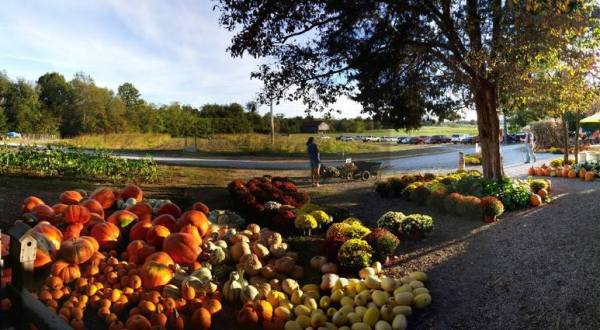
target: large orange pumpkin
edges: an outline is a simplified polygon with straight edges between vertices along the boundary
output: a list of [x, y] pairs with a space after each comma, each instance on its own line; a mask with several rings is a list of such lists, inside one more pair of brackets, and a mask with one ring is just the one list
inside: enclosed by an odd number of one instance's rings
[[183, 226], [179, 231], [179, 232], [186, 233], [190, 234], [195, 238], [199, 245], [202, 243], [202, 238], [198, 231], [197, 227], [194, 226], [190, 224]]
[[63, 236], [63, 240], [75, 238], [79, 238], [84, 228], [84, 225], [80, 223], [75, 223], [67, 226], [64, 231]]
[[66, 191], [61, 194], [59, 198], [61, 203], [69, 205], [75, 205], [79, 203], [83, 198], [83, 196], [77, 191], [69, 190], [71, 191]]
[[170, 233], [169, 229], [161, 225], [156, 225], [151, 228], [147, 233], [146, 237], [146, 241], [150, 244], [158, 248], [160, 248], [162, 245], [165, 238], [170, 235]]
[[528, 175], [533, 176], [537, 175], [536, 174], [535, 168], [534, 167], [530, 167], [528, 171]]
[[45, 204], [40, 198], [33, 196], [28, 196], [24, 201], [22, 207], [22, 212], [25, 213], [29, 213], [36, 206], [41, 204]]
[[134, 198], [137, 202], [141, 202], [143, 199], [143, 191], [138, 186], [134, 184], [130, 184], [121, 191], [121, 193], [120, 197], [124, 200], [126, 200], [130, 198]]
[[199, 211], [191, 210], [186, 212], [179, 218], [178, 225], [178, 229], [180, 229], [184, 226], [190, 224], [195, 226], [198, 230], [199, 234], [203, 237], [208, 232], [209, 226], [209, 222], [205, 214]]
[[253, 328], [257, 326], [259, 321], [259, 317], [258, 313], [255, 308], [246, 304], [238, 313], [237, 317], [237, 321], [240, 326], [244, 327]]
[[124, 228], [136, 221], [138, 221], [138, 216], [133, 213], [129, 211], [125, 210], [121, 210], [113, 213], [105, 220], [116, 225], [121, 228]]
[[95, 213], [99, 215], [103, 218], [104, 218], [105, 214], [103, 206], [97, 200], [93, 199], [86, 199], [80, 203], [80, 205], [87, 208], [91, 213]]
[[80, 269], [78, 265], [69, 263], [63, 260], [58, 260], [52, 264], [51, 273], [54, 276], [61, 278], [64, 283], [69, 283], [81, 277]]
[[167, 227], [171, 232], [175, 232], [177, 227], [176, 219], [170, 214], [162, 214], [164, 215], [157, 216], [152, 222], [153, 225], [161, 225]]
[[569, 175], [570, 170], [569, 166], [564, 166], [562, 170], [562, 177], [568, 177]]
[[193, 328], [195, 329], [206, 330], [210, 329], [212, 322], [212, 317], [210, 313], [206, 308], [202, 307], [201, 307], [195, 311], [192, 315], [191, 322]]
[[147, 318], [142, 315], [138, 314], [134, 314], [136, 315], [131, 315], [127, 320], [125, 325], [127, 330], [149, 330], [153, 327], [152, 326], [150, 322]]
[[540, 196], [541, 195], [536, 194], [532, 194], [530, 197], [530, 202], [531, 206], [535, 207], [540, 205], [542, 204], [542, 200]]
[[72, 224], [77, 223], [84, 224], [88, 222], [90, 218], [90, 213], [88, 209], [82, 206], [78, 205], [69, 205], [63, 212], [62, 217], [63, 215], [63, 221], [68, 224]]
[[583, 168], [581, 168], [578, 174], [578, 175], [581, 179], [582, 181], [586, 179], [585, 178], [587, 171]]
[[205, 204], [201, 202], [197, 202], [193, 204], [192, 209], [204, 213], [207, 217], [210, 212], [210, 211], [209, 207]]
[[62, 216], [62, 214], [64, 211], [68, 206], [68, 205], [60, 203], [53, 205], [52, 207], [56, 215], [58, 215]]
[[90, 213], [90, 220], [84, 225], [84, 229], [81, 234], [88, 235], [88, 237], [91, 231], [91, 230], [96, 224], [105, 222], [105, 220], [99, 215], [95, 213]]
[[548, 191], [546, 189], [542, 188], [543, 189], [539, 189], [537, 193], [542, 199], [542, 200], [548, 196]]
[[173, 265], [174, 265], [174, 262], [170, 255], [162, 251], [158, 251], [158, 252], [153, 253], [146, 258], [144, 262], [154, 261], [168, 266]]
[[[97, 251], [98, 247], [96, 240], [93, 238], [85, 236], [87, 238], [81, 237], [77, 238], [67, 239], [62, 242], [60, 252], [63, 259], [69, 263], [75, 264], [79, 264], [84, 263], [89, 260], [96, 251]], [[96, 242], [95, 246], [93, 242]]]
[[172, 203], [165, 203], [158, 209], [157, 214], [158, 215], [166, 214], [170, 214], [177, 219], [181, 216], [182, 212], [181, 210], [176, 204]]
[[596, 174], [594, 171], [589, 171], [585, 173], [584, 180], [587, 181], [591, 181], [595, 180]]
[[172, 269], [168, 266], [154, 261], [149, 261], [144, 264], [140, 273], [140, 276], [142, 280], [142, 285], [147, 289], [154, 289], [159, 288], [167, 284], [171, 281], [173, 277], [173, 273]]
[[41, 205], [36, 205], [31, 211], [32, 214], [36, 217], [38, 221], [53, 221], [53, 220], [55, 216], [55, 212], [53, 208], [49, 206], [44, 204], [39, 204]]
[[562, 177], [563, 175], [563, 168], [564, 167], [560, 166], [556, 168], [556, 173], [558, 177]]
[[93, 226], [90, 232], [91, 236], [95, 238], [99, 245], [101, 250], [110, 250], [116, 248], [118, 245], [121, 234], [120, 230], [117, 226], [112, 223], [108, 222], [102, 222]]
[[44, 267], [51, 264], [53, 260], [50, 252], [42, 248], [38, 247], [36, 250], [36, 258], [34, 262], [34, 268], [39, 268]]
[[183, 265], [192, 265], [196, 260], [201, 252], [201, 250], [196, 239], [192, 235], [185, 233], [173, 233], [164, 239], [163, 246], [163, 251], [169, 254], [176, 263]]
[[569, 170], [568, 173], [568, 177], [571, 178], [576, 178], [577, 176], [577, 172], [573, 170]]
[[105, 210], [109, 208], [113, 205], [117, 198], [114, 191], [111, 188], [105, 187], [101, 188], [99, 188], [93, 192], [90, 196], [90, 199], [94, 199], [98, 201], [102, 206]]
[[137, 216], [139, 221], [151, 221], [152, 219], [152, 207], [147, 203], [139, 203], [137, 204], [132, 206], [127, 209], [129, 211], [133, 213]]
[[32, 228], [34, 232], [38, 234], [37, 236], [41, 237], [51, 245], [52, 250], [56, 251], [60, 249], [61, 243], [63, 238], [63, 234], [59, 229], [48, 222], [42, 221], [37, 224]]
[[134, 262], [138, 264], [142, 264], [147, 258], [155, 252], [154, 246], [150, 245], [142, 240], [134, 240], [129, 243], [126, 250], [128, 258], [130, 262]]
[[129, 232], [129, 240], [133, 241], [134, 240], [145, 240], [146, 238], [147, 232], [153, 227], [153, 223], [149, 221], [137, 221], [131, 228]]

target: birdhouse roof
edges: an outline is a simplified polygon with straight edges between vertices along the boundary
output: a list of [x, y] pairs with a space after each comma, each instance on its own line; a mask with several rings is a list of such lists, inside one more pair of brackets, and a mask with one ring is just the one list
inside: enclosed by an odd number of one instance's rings
[[28, 237], [32, 237], [33, 239], [33, 233], [31, 227], [24, 223], [19, 221], [18, 221], [13, 224], [13, 225], [8, 231], [7, 233], [10, 237], [20, 241]]

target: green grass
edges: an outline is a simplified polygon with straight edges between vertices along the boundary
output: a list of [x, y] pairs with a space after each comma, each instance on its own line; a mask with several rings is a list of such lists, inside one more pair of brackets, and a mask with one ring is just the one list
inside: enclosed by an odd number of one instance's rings
[[[92, 135], [85, 135], [69, 139], [49, 141], [26, 141], [30, 143], [47, 143], [63, 145], [79, 148], [117, 150], [182, 150], [187, 146], [196, 146], [201, 154], [229, 155], [286, 155], [306, 155], [306, 140], [311, 136], [316, 136], [316, 134], [306, 134], [276, 135], [275, 144], [272, 146], [270, 135], [260, 134], [221, 134], [212, 136], [208, 138], [177, 138], [162, 134], [122, 133], [124, 134]], [[447, 124], [438, 126], [424, 126], [418, 130], [408, 131], [398, 131], [390, 129], [370, 131], [359, 133], [343, 133], [337, 132], [328, 134], [330, 140], [316, 139], [322, 154], [351, 154], [389, 152], [394, 152], [425, 147], [412, 145], [400, 145], [392, 142], [378, 143], [356, 141], [344, 142], [335, 140], [335, 136], [344, 135], [404, 136], [429, 135], [477, 134], [476, 126], [472, 125]]]

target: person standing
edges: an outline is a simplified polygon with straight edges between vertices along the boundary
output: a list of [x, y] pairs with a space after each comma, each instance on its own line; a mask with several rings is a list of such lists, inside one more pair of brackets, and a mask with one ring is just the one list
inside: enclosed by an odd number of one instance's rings
[[321, 163], [319, 150], [317, 145], [315, 142], [314, 137], [309, 137], [307, 143], [306, 142], [307, 147], [307, 151], [309, 158], [311, 170], [311, 182], [314, 187], [319, 187], [320, 171], [320, 167]]
[[525, 151], [526, 155], [525, 160], [525, 164], [530, 163], [530, 160], [533, 159], [533, 162], [536, 162], [536, 156], [534, 152], [535, 142], [534, 136], [529, 127], [528, 129], [528, 126], [525, 130], [525, 136], [524, 140], [525, 146]]

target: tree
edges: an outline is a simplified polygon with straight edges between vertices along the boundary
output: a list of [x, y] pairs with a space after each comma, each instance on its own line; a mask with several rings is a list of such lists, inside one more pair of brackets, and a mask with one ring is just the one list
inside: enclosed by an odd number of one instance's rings
[[131, 83], [126, 82], [119, 86], [117, 91], [117, 95], [123, 102], [128, 109], [133, 109], [143, 103], [143, 100], [141, 99], [141, 95], [137, 88]]
[[46, 133], [38, 130], [38, 125], [43, 118], [41, 118], [40, 107], [38, 100], [37, 94], [31, 85], [23, 79], [19, 79], [18, 81], [11, 83], [5, 94], [5, 103], [4, 108], [6, 117], [6, 121], [9, 129], [23, 133]]
[[217, 0], [221, 24], [235, 33], [229, 50], [232, 56], [248, 55], [270, 59], [251, 75], [265, 84], [261, 100], [280, 99], [302, 100], [312, 109], [321, 110], [327, 108], [342, 96], [349, 96], [361, 103], [365, 111], [378, 120], [392, 122], [396, 128], [416, 128], [424, 116], [432, 114], [442, 119], [455, 111], [459, 102], [474, 104], [478, 117], [477, 123], [482, 147], [484, 177], [498, 179], [503, 175], [499, 151], [498, 94], [504, 77], [522, 69], [519, 65], [553, 45], [569, 43], [570, 39], [563, 37], [571, 33], [590, 33], [594, 1], [529, 1], [473, 0], [460, 1], [440, 0], [330, 1], [301, 0], [295, 1], [257, 1]]
[[53, 71], [52, 73], [47, 73], [39, 77], [37, 81], [38, 97], [43, 111], [46, 116], [50, 116], [52, 120], [59, 122], [62, 120], [63, 112], [71, 106], [73, 96], [71, 87], [62, 75]]

